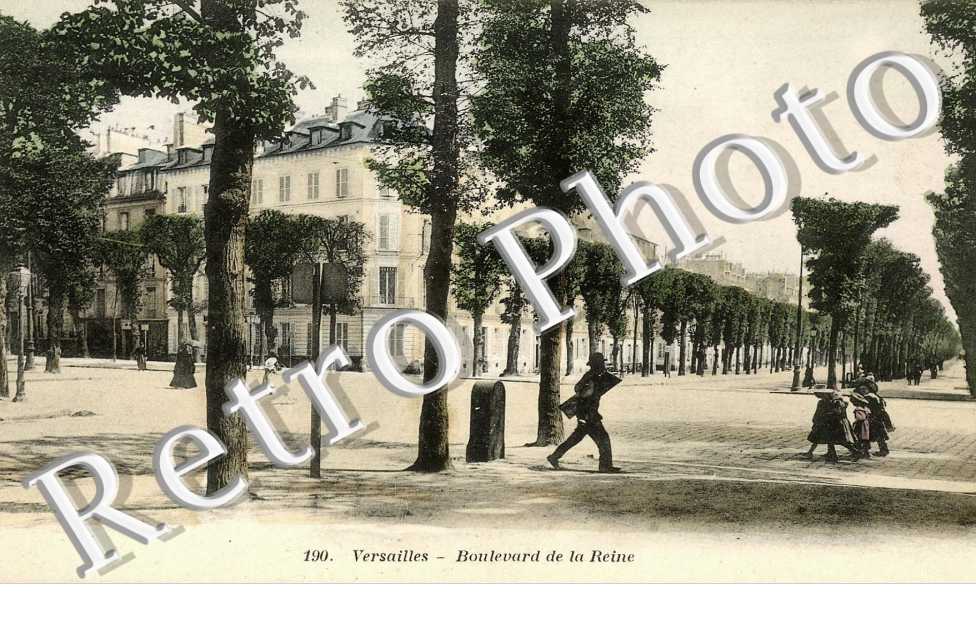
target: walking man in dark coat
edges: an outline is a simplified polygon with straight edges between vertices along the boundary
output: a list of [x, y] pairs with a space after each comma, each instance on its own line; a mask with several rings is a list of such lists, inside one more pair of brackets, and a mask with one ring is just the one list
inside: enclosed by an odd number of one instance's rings
[[613, 466], [611, 444], [609, 436], [603, 425], [599, 409], [600, 396], [608, 389], [604, 382], [609, 377], [619, 383], [612, 375], [608, 374], [603, 354], [597, 352], [591, 355], [587, 364], [589, 369], [575, 386], [577, 402], [576, 410], [577, 426], [573, 433], [546, 458], [554, 468], [559, 469], [559, 459], [586, 436], [590, 436], [597, 445], [599, 453], [599, 471], [609, 473], [620, 472], [620, 468]]

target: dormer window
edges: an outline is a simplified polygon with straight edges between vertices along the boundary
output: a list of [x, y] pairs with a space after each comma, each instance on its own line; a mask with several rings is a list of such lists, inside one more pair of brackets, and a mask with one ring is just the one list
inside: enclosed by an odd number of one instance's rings
[[341, 123], [340, 126], [340, 140], [347, 140], [351, 138], [352, 128], [352, 123]]

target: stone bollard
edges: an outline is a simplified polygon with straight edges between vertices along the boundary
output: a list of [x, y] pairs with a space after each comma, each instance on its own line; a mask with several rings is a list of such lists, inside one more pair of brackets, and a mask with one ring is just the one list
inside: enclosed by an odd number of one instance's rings
[[501, 381], [489, 382], [481, 381], [473, 386], [471, 397], [469, 441], [466, 450], [466, 462], [483, 462], [504, 458], [505, 402], [505, 388]]

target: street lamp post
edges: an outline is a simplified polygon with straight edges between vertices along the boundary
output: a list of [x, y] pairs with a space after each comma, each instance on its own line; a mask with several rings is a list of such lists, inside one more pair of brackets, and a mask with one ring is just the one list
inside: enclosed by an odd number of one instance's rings
[[798, 293], [796, 316], [796, 335], [794, 347], [794, 355], [793, 378], [791, 386], [791, 391], [798, 391], [800, 388], [800, 364], [802, 325], [802, 311], [804, 252], [801, 246], [800, 267]]

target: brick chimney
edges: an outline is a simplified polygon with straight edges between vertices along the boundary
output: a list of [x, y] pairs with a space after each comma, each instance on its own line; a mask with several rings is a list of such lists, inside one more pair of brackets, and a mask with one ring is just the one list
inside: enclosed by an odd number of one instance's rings
[[344, 119], [348, 111], [347, 100], [339, 94], [332, 98], [331, 104], [325, 108], [325, 115], [330, 122], [339, 122]]

